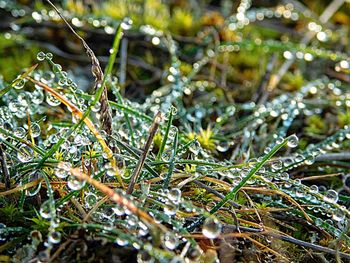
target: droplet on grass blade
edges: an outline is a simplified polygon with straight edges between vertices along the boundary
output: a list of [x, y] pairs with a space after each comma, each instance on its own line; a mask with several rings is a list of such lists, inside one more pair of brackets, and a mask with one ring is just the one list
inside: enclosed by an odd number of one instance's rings
[[46, 54], [44, 52], [40, 51], [37, 55], [37, 60], [41, 61], [45, 60], [46, 56]]
[[299, 141], [298, 137], [295, 134], [291, 135], [288, 139], [287, 146], [291, 148], [294, 148], [298, 146]]
[[125, 17], [122, 22], [121, 24], [121, 28], [124, 30], [129, 30], [132, 26], [133, 23], [132, 19], [128, 18], [130, 17]]
[[334, 189], [333, 191], [332, 189], [327, 191], [323, 198], [324, 201], [329, 203], [333, 204], [337, 203], [338, 199], [338, 194]]

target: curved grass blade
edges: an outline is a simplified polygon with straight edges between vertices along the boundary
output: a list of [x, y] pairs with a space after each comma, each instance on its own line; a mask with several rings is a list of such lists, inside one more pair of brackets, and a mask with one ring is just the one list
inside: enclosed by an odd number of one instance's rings
[[28, 70], [15, 79], [12, 83], [5, 88], [1, 90], [0, 91], [0, 97], [4, 95], [20, 82], [22, 80], [28, 76], [38, 65], [39, 64], [34, 64], [36, 65], [31, 66]]
[[[218, 203], [209, 211], [210, 214], [214, 214], [230, 200], [234, 198], [239, 190], [258, 172], [258, 170], [282, 148], [286, 145], [287, 145], [289, 137], [285, 138], [280, 144], [275, 145], [263, 158], [260, 162], [256, 163], [256, 164], [242, 180], [232, 189], [230, 193], [229, 193]], [[204, 220], [203, 216], [197, 220], [189, 225], [187, 228], [191, 230], [195, 229], [196, 226], [200, 224], [204, 221]]]

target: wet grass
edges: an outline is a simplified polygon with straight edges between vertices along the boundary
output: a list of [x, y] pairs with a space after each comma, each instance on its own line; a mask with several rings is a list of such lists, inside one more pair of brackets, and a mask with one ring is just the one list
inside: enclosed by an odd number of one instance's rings
[[[69, 1], [63, 6], [68, 12], [51, 5], [24, 6], [5, 1], [0, 7], [7, 12], [11, 11], [19, 30], [4, 32], [5, 38], [23, 37], [31, 45], [41, 45], [26, 35], [24, 28], [33, 21], [42, 28], [60, 25], [68, 40], [82, 44], [81, 55], [89, 64], [90, 90], [81, 89], [85, 79], [71, 69], [70, 63], [57, 63], [67, 51], [54, 50], [51, 44], [37, 54], [37, 60], [17, 72], [18, 78], [0, 81], [0, 164], [1, 168], [0, 201], [0, 259], [5, 262], [214, 262], [282, 262], [316, 260], [328, 262], [346, 262], [350, 260], [349, 213], [348, 151], [350, 135], [349, 100], [349, 70], [348, 41], [337, 46], [332, 45], [346, 34], [342, 30], [347, 24], [326, 24], [325, 17], [337, 16], [345, 10], [334, 0], [319, 18], [290, 3], [273, 7], [250, 7], [250, 1], [242, 1], [231, 16], [201, 10], [202, 25], [193, 24], [188, 33], [184, 24], [155, 28], [135, 18], [135, 26], [129, 18], [115, 20], [99, 17], [96, 5], [89, 12], [76, 1]], [[89, 30], [94, 34], [113, 35], [108, 58], [96, 56], [90, 42], [83, 37]], [[133, 83], [143, 89], [145, 95], [131, 98]], [[149, 71], [162, 72], [160, 79], [148, 81]], [[271, 18], [291, 34], [281, 33], [276, 24], [262, 24]], [[218, 21], [209, 25], [206, 19], [216, 14]], [[179, 17], [190, 19], [188, 14], [173, 11]], [[171, 8], [158, 2], [153, 8]], [[132, 36], [141, 43], [137, 49], [132, 41]], [[299, 25], [307, 25], [307, 31], [298, 31]], [[297, 34], [303, 32], [309, 37], [301, 40]], [[141, 68], [127, 65], [127, 59]], [[20, 9], [25, 13], [15, 18]], [[144, 11], [146, 22], [150, 13]], [[145, 45], [147, 52], [139, 55]]]

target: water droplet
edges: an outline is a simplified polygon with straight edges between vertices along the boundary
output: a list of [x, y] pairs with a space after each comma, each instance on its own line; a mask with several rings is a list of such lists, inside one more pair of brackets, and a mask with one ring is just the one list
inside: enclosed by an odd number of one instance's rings
[[282, 174], [281, 172], [280, 179], [283, 180], [288, 180], [289, 178], [289, 174], [287, 172], [283, 172]]
[[160, 44], [160, 38], [156, 36], [154, 36], [151, 41], [153, 45], [155, 45], [156, 46]]
[[[35, 196], [40, 190], [42, 185], [41, 182], [39, 184], [31, 188], [26, 189], [25, 191], [25, 195], [28, 196]], [[34, 171], [29, 175], [29, 179], [30, 181], [42, 178], [41, 171]]]
[[78, 190], [82, 189], [85, 185], [86, 182], [85, 181], [81, 181], [76, 178], [73, 176], [69, 176], [68, 180], [67, 185], [71, 190]]
[[327, 191], [323, 198], [324, 201], [329, 203], [333, 204], [337, 203], [338, 199], [338, 193], [332, 189]]
[[125, 17], [122, 22], [121, 24], [121, 28], [124, 30], [129, 30], [132, 26], [133, 22], [129, 17]]
[[46, 95], [46, 102], [51, 106], [56, 106], [60, 105], [61, 102], [52, 95], [49, 93], [47, 94]]
[[33, 157], [33, 150], [28, 146], [23, 144], [18, 150], [17, 154], [17, 158], [22, 162], [29, 162]]
[[95, 194], [90, 192], [85, 194], [85, 198], [84, 199], [86, 204], [86, 208], [91, 208], [97, 203], [98, 199], [97, 195], [95, 195]]
[[167, 202], [164, 207], [164, 212], [165, 214], [170, 216], [175, 215], [178, 209], [178, 205], [172, 202]]
[[180, 189], [176, 188], [174, 188], [170, 190], [168, 196], [169, 199], [175, 203], [178, 203], [179, 202], [181, 198], [181, 194], [182, 194]]
[[129, 244], [128, 240], [120, 238], [119, 236], [115, 241], [119, 246], [125, 246]]
[[315, 158], [311, 156], [307, 158], [306, 158], [304, 162], [306, 165], [311, 165], [315, 162]]
[[35, 138], [37, 137], [40, 136], [41, 130], [40, 126], [38, 126], [40, 125], [36, 123], [32, 123], [31, 126], [31, 133], [34, 139]]
[[295, 134], [291, 135], [288, 139], [287, 146], [291, 148], [294, 148], [298, 146], [299, 141], [298, 137]]
[[318, 186], [316, 185], [311, 185], [310, 188], [310, 193], [314, 193], [315, 194], [319, 192]]
[[16, 85], [14, 85], [14, 88], [17, 89], [22, 89], [23, 88], [25, 84], [25, 80], [23, 79], [22, 79], [18, 81]]
[[68, 171], [71, 167], [71, 164], [67, 162], [62, 162], [62, 164], [61, 162], [55, 170], [54, 169], [56, 177], [63, 179], [67, 177], [68, 177], [69, 173]]
[[39, 212], [41, 216], [45, 219], [49, 219], [51, 216], [51, 209], [50, 200], [47, 200], [43, 203], [42, 204], [40, 208], [40, 211]]
[[62, 70], [62, 66], [58, 64], [54, 64], [52, 69], [55, 74], [59, 74]]
[[92, 107], [92, 111], [95, 112], [99, 112], [101, 108], [101, 103], [100, 102], [96, 102], [96, 104]]
[[37, 55], [37, 60], [41, 61], [45, 60], [46, 56], [46, 54], [44, 52], [40, 51]]
[[113, 167], [112, 167], [111, 163], [106, 163], [104, 168], [106, 169], [106, 175], [110, 177], [114, 177], [116, 174], [116, 169]]
[[343, 221], [345, 218], [345, 213], [341, 210], [340, 209], [336, 209], [332, 214], [332, 219], [339, 222], [339, 221]]
[[61, 240], [61, 233], [57, 231], [52, 231], [54, 232], [50, 232], [48, 236], [48, 241], [53, 244], [58, 244]]
[[202, 231], [203, 235], [207, 237], [208, 238], [213, 239], [219, 236], [221, 232], [222, 228], [222, 226], [220, 222], [215, 218], [209, 217], [204, 222]]
[[282, 169], [283, 165], [282, 161], [280, 160], [276, 160], [278, 161], [274, 161], [271, 165], [272, 170], [277, 171], [281, 169]]
[[42, 91], [38, 89], [34, 90], [32, 93], [32, 97], [31, 101], [35, 104], [40, 104], [42, 103], [44, 99], [44, 95]]
[[220, 152], [224, 152], [228, 151], [230, 145], [229, 144], [227, 141], [221, 141], [217, 146], [217, 150]]
[[24, 138], [26, 134], [26, 130], [22, 127], [18, 127], [14, 132], [14, 135], [19, 138]]
[[49, 53], [46, 54], [46, 59], [51, 60], [52, 60], [53, 56], [53, 54], [49, 52]]
[[303, 189], [299, 188], [297, 188], [295, 192], [296, 196], [297, 197], [301, 198], [305, 197], [305, 193]]
[[172, 250], [176, 248], [178, 244], [178, 240], [174, 234], [170, 232], [168, 232], [164, 234], [163, 238], [165, 247], [171, 250]]

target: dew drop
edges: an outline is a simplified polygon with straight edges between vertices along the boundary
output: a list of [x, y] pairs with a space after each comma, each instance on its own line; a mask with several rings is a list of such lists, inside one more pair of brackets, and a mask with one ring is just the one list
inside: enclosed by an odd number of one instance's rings
[[208, 238], [213, 239], [219, 236], [221, 232], [222, 228], [222, 226], [220, 222], [215, 218], [209, 217], [204, 222], [202, 231], [203, 235], [207, 237]]
[[323, 198], [324, 201], [329, 203], [333, 204], [337, 203], [338, 199], [338, 193], [332, 189], [327, 191]]
[[50, 200], [47, 200], [43, 203], [42, 204], [40, 208], [40, 211], [39, 212], [41, 216], [45, 219], [49, 219], [51, 217], [50, 212], [51, 211], [50, 206]]
[[170, 190], [168, 196], [169, 199], [175, 203], [178, 203], [179, 202], [181, 198], [181, 194], [182, 194], [180, 189], [176, 188], [174, 188]]
[[40, 126], [38, 126], [40, 125], [36, 123], [32, 123], [31, 126], [31, 133], [34, 139], [35, 138], [37, 137], [40, 136], [41, 130]]
[[26, 130], [22, 127], [17, 128], [14, 132], [14, 135], [19, 138], [24, 138], [26, 134]]
[[23, 144], [18, 150], [17, 154], [17, 158], [22, 162], [28, 162], [32, 160], [33, 156], [33, 150], [28, 146]]
[[[39, 184], [31, 188], [25, 190], [25, 195], [28, 196], [35, 196], [40, 190], [42, 185], [41, 182]], [[40, 173], [42, 172], [40, 171], [35, 171], [29, 175], [30, 179], [30, 180], [34, 180], [39, 179], [42, 177]]]
[[165, 247], [171, 250], [173, 250], [177, 247], [178, 241], [178, 240], [174, 234], [170, 232], [168, 232], [164, 234], [163, 238]]
[[115, 241], [119, 246], [125, 246], [129, 244], [128, 240], [120, 238], [119, 236]]
[[318, 186], [316, 185], [311, 185], [310, 188], [310, 193], [311, 193], [315, 194], [319, 192]]
[[345, 218], [345, 214], [342, 210], [338, 209], [336, 209], [332, 214], [332, 219], [339, 222], [344, 220]]
[[129, 30], [132, 26], [133, 22], [129, 17], [125, 17], [122, 22], [121, 24], [121, 28], [124, 30]]
[[23, 79], [22, 79], [18, 81], [16, 85], [12, 86], [16, 89], [22, 89], [23, 88], [25, 84], [25, 80]]
[[46, 59], [51, 60], [52, 60], [53, 56], [53, 54], [49, 52], [49, 53], [46, 54]]
[[58, 64], [54, 64], [53, 67], [53, 69], [52, 69], [55, 74], [59, 74], [61, 72], [62, 68], [62, 66]]
[[61, 233], [57, 231], [52, 231], [54, 232], [50, 232], [48, 236], [48, 241], [53, 244], [58, 244], [61, 240]]
[[100, 102], [96, 102], [96, 104], [92, 107], [92, 111], [95, 112], [99, 112], [101, 108], [101, 103]]
[[71, 164], [69, 163], [61, 163], [60, 162], [59, 167], [58, 167], [54, 170], [55, 172], [56, 177], [63, 179], [67, 177], [68, 177], [69, 173], [68, 173], [67, 169], [69, 169]]
[[114, 167], [112, 167], [111, 163], [106, 163], [105, 167], [106, 171], [106, 175], [110, 177], [114, 177], [116, 174], [116, 169], [115, 171]]
[[46, 96], [46, 102], [51, 106], [56, 106], [60, 105], [61, 102], [52, 95], [48, 93]]
[[86, 182], [85, 181], [81, 181], [76, 178], [73, 176], [69, 176], [67, 184], [70, 189], [73, 190], [78, 190], [82, 189], [85, 185]]
[[225, 152], [229, 150], [229, 146], [230, 146], [228, 142], [227, 141], [223, 141], [221, 142], [216, 146], [218, 147], [216, 147], [219, 152]]
[[164, 212], [165, 214], [170, 216], [175, 215], [178, 209], [178, 205], [174, 204], [176, 203], [171, 202], [167, 202], [164, 207]]
[[37, 55], [37, 60], [41, 61], [45, 60], [46, 56], [46, 54], [44, 52], [40, 51]]
[[117, 204], [117, 206], [116, 204], [113, 208], [112, 206], [112, 210], [115, 214], [115, 215], [119, 216], [123, 216], [124, 215], [126, 211], [123, 206]]
[[291, 135], [288, 139], [287, 146], [291, 148], [294, 148], [298, 146], [299, 141], [298, 137], [295, 134]]
[[86, 208], [90, 208], [94, 206], [97, 202], [98, 200], [97, 196], [93, 193], [86, 193], [85, 197], [84, 199], [86, 204]]

